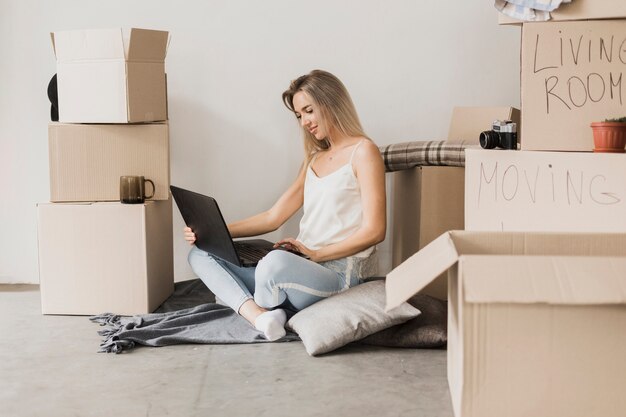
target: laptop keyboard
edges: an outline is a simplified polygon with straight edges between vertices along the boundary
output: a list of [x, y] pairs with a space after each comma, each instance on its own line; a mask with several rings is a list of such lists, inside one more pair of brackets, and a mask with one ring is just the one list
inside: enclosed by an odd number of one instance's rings
[[266, 250], [251, 246], [247, 244], [239, 242], [234, 242], [238, 254], [241, 258], [249, 260], [257, 261], [264, 257], [269, 251]]

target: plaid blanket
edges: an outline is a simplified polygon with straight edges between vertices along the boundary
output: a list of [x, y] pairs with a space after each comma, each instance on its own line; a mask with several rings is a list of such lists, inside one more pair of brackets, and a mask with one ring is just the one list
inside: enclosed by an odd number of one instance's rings
[[468, 146], [462, 143], [449, 143], [445, 141], [415, 141], [388, 145], [379, 147], [385, 166], [387, 172], [409, 169], [418, 166], [438, 165], [449, 166], [464, 166], [465, 162], [465, 156], [464, 149]]

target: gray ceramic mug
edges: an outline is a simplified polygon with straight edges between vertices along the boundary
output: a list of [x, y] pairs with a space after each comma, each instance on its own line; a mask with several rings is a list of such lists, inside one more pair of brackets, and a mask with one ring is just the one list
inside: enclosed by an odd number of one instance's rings
[[[120, 176], [120, 202], [126, 204], [142, 204], [145, 200], [153, 197], [155, 192], [155, 184], [149, 179], [144, 178], [144, 176]], [[152, 187], [152, 192], [150, 195], [146, 195], [145, 190], [145, 183], [150, 183]]]

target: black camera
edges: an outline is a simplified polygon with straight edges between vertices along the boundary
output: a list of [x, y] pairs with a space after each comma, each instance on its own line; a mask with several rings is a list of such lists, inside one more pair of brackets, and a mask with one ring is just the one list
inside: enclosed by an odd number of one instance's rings
[[481, 132], [479, 138], [481, 147], [487, 149], [492, 149], [496, 147], [504, 149], [517, 150], [517, 124], [509, 120], [495, 120], [492, 125], [492, 130]]

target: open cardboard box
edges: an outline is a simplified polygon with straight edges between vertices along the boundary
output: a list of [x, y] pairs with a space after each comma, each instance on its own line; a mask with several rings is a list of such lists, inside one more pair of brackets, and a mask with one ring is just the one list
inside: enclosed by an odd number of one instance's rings
[[129, 30], [116, 29], [105, 29], [59, 31], [51, 34], [53, 46], [57, 61], [57, 80], [59, 107], [59, 121], [71, 123], [120, 123], [162, 121], [167, 119], [167, 100], [165, 66], [164, 62], [169, 38], [168, 32], [133, 28]]
[[623, 416], [626, 405], [624, 378], [626, 374], [626, 248], [626, 234], [487, 232], [452, 231], [442, 235], [388, 274], [386, 284], [388, 310], [396, 307], [426, 286], [443, 271], [448, 270], [448, 378], [454, 411], [457, 417], [492, 416], [527, 417], [582, 416]]

